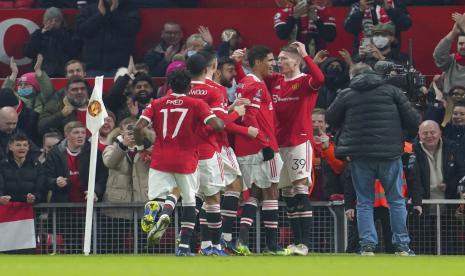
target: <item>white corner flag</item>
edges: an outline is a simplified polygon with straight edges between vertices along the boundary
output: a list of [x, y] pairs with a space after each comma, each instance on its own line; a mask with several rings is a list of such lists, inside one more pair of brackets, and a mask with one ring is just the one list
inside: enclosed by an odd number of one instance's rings
[[95, 77], [95, 85], [88, 105], [86, 117], [86, 127], [91, 133], [91, 152], [90, 157], [89, 172], [87, 196], [86, 216], [85, 227], [84, 250], [84, 255], [89, 255], [90, 251], [92, 227], [93, 211], [94, 197], [97, 151], [100, 127], [104, 124], [104, 120], [108, 115], [102, 99], [103, 83], [103, 76]]

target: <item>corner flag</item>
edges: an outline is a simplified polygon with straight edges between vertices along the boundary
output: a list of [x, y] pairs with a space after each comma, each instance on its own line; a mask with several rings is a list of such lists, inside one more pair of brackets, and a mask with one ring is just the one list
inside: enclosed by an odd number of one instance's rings
[[86, 212], [84, 248], [84, 254], [89, 255], [90, 251], [92, 226], [93, 208], [94, 198], [97, 152], [99, 133], [100, 128], [104, 124], [104, 120], [108, 115], [102, 99], [103, 81], [103, 75], [95, 78], [94, 88], [88, 105], [86, 117], [86, 127], [91, 133], [91, 151], [89, 169]]

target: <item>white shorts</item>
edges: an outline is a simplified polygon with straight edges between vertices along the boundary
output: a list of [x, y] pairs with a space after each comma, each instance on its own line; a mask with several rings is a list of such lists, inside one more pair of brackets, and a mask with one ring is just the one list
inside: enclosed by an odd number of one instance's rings
[[283, 163], [279, 154], [275, 152], [274, 159], [267, 161], [263, 161], [263, 156], [261, 152], [255, 154], [239, 157], [236, 159], [238, 160], [243, 177], [243, 183], [246, 187], [250, 189], [254, 183], [258, 188], [270, 188], [272, 183], [278, 183], [281, 169], [282, 169]]
[[237, 161], [236, 155], [231, 147], [222, 147], [221, 155], [223, 163], [224, 171], [224, 176], [225, 184], [226, 186], [230, 185], [233, 181], [237, 179], [237, 177], [242, 175], [240, 169], [239, 164]]
[[310, 141], [308, 141], [303, 143], [296, 146], [286, 147], [280, 148], [280, 154], [282, 159], [284, 163], [284, 166], [281, 172], [278, 188], [282, 188], [292, 186], [292, 182], [300, 179], [307, 178], [310, 186], [312, 183], [311, 175], [312, 167], [312, 157], [313, 153], [312, 148]]
[[188, 206], [195, 206], [195, 195], [199, 189], [198, 174], [197, 170], [191, 174], [184, 174], [163, 172], [150, 168], [149, 172], [148, 189], [148, 197], [151, 201], [156, 198], [165, 198], [171, 193], [173, 189], [177, 187], [182, 195], [183, 205]]
[[215, 152], [212, 158], [203, 160], [199, 160], [198, 171], [199, 169], [199, 193], [205, 196], [210, 196], [214, 195], [219, 192], [225, 187], [224, 178], [224, 172], [222, 158], [220, 153]]

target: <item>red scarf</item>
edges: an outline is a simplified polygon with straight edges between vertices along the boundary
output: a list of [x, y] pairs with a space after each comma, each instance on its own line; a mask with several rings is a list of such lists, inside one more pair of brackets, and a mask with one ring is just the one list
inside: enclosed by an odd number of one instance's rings
[[459, 53], [455, 53], [454, 56], [455, 61], [459, 64], [463, 66], [465, 66], [465, 56], [460, 55]]
[[[362, 26], [363, 32], [360, 33], [360, 35], [359, 40], [364, 39], [362, 38], [366, 36], [365, 33], [367, 32], [371, 33], [371, 29], [373, 28], [374, 24], [372, 9], [369, 8], [364, 11], [362, 22]], [[374, 8], [377, 16], [378, 22], [378, 24], [385, 24], [390, 23], [392, 22], [384, 8], [385, 7], [377, 6], [377, 4]], [[394, 7], [394, 0], [388, 0], [388, 5], [389, 3], [393, 9]]]

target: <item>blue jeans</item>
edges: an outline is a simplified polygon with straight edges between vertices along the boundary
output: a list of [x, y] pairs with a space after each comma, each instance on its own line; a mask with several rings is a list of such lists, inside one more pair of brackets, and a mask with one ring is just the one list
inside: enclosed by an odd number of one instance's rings
[[375, 197], [374, 188], [374, 184], [376, 179], [380, 180], [384, 188], [387, 201], [389, 205], [390, 220], [392, 233], [392, 240], [393, 244], [397, 244], [408, 245], [410, 241], [406, 224], [407, 215], [406, 204], [402, 194], [402, 173], [403, 171], [401, 158], [393, 160], [352, 161], [350, 165], [353, 184], [357, 195], [357, 224], [360, 242], [361, 247], [368, 246], [374, 246], [378, 244], [378, 238], [374, 223], [373, 212], [373, 206]]

